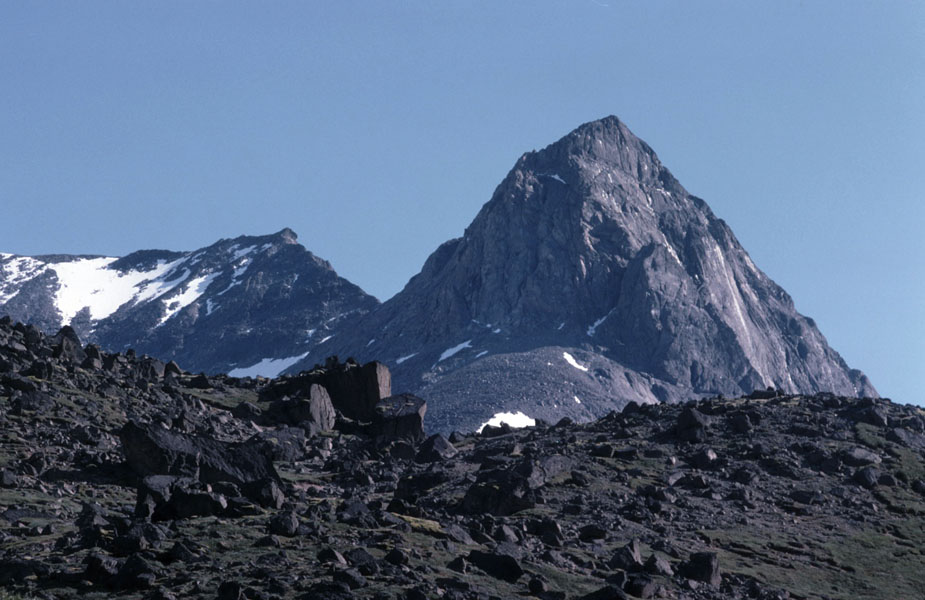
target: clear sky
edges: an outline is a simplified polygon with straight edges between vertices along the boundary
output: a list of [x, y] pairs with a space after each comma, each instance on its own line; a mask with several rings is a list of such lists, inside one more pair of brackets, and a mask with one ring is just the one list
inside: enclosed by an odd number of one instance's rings
[[459, 236], [522, 152], [548, 145], [582, 123], [615, 113], [652, 146], [685, 187], [727, 221], [759, 267], [791, 293], [799, 310], [812, 317], [851, 366], [865, 370], [882, 394], [904, 402], [925, 403], [925, 207], [925, 3], [914, 1], [640, 1], [636, 0], [277, 2], [27, 2], [0, 0], [0, 251], [23, 254], [82, 253], [122, 255], [139, 248], [194, 249], [234, 235], [271, 233], [288, 225], [311, 251], [331, 261], [338, 272], [383, 300], [397, 292], [441, 242]]

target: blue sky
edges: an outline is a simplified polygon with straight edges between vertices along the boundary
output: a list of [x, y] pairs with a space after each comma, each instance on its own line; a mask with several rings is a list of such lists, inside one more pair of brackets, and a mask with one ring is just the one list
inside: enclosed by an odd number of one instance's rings
[[548, 145], [581, 123], [615, 113], [650, 145], [689, 191], [705, 199], [730, 226], [758, 265], [793, 295], [798, 310], [812, 317], [851, 366], [865, 370], [881, 393], [903, 402], [925, 403], [919, 379], [925, 371], [925, 110], [925, 4], [909, 1], [640, 2], [635, 0], [326, 2], [0, 2], [0, 251], [28, 254], [60, 252], [121, 255], [140, 248], [195, 249], [221, 238], [294, 228], [303, 244], [381, 300], [397, 292], [441, 242], [460, 235], [521, 153]]

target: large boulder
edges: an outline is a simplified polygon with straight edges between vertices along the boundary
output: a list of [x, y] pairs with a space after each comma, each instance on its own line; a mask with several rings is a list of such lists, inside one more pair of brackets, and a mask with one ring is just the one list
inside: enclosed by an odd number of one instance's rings
[[153, 475], [144, 478], [139, 487], [135, 510], [136, 517], [158, 521], [197, 516], [207, 516], [223, 514], [228, 505], [223, 495], [213, 492], [210, 486], [192, 478], [166, 475]]
[[243, 491], [260, 489], [267, 480], [278, 482], [279, 478], [265, 445], [257, 442], [229, 443], [205, 437], [181, 433], [159, 427], [142, 426], [130, 421], [120, 431], [123, 452], [130, 467], [140, 476], [157, 475], [171, 475], [191, 477], [206, 483], [230, 482], [241, 487]]
[[329, 395], [334, 408], [350, 419], [365, 422], [373, 420], [376, 416], [376, 406], [382, 400], [391, 396], [391, 374], [385, 365], [376, 361], [361, 365], [349, 359], [346, 363], [340, 363], [332, 358], [325, 368], [302, 373], [296, 376], [283, 378], [266, 387], [261, 393], [262, 399], [266, 401], [273, 401], [287, 397], [292, 398], [305, 397], [314, 384], [322, 386]]
[[324, 387], [318, 384], [310, 384], [304, 394], [294, 398], [286, 397], [273, 401], [264, 416], [266, 421], [273, 424], [284, 424], [300, 426], [310, 432], [325, 431], [333, 429], [335, 421], [335, 411], [330, 396]]
[[400, 439], [419, 443], [425, 436], [423, 425], [423, 420], [427, 410], [427, 403], [422, 399], [410, 394], [400, 394], [383, 399], [376, 405], [372, 420], [366, 431], [375, 438], [391, 440]]
[[80, 364], [85, 360], [86, 355], [83, 349], [79, 338], [72, 326], [66, 325], [60, 329], [58, 333], [52, 338], [53, 348], [53, 357], [69, 362]]

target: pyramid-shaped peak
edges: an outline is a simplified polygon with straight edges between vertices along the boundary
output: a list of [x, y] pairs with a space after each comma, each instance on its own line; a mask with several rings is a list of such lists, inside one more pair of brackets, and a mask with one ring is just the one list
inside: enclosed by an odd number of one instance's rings
[[273, 237], [278, 238], [284, 243], [291, 244], [297, 243], [298, 235], [290, 228], [286, 227], [275, 234], [273, 234]]
[[563, 149], [572, 154], [587, 154], [602, 157], [607, 157], [617, 150], [631, 148], [635, 151], [642, 151], [647, 154], [652, 154], [651, 149], [630, 130], [618, 117], [611, 115], [604, 118], [582, 124], [559, 140], [546, 148], [543, 152], [553, 149]]
[[664, 188], [686, 197], [686, 193], [663, 165], [651, 147], [633, 133], [618, 117], [611, 115], [600, 119], [582, 124], [555, 142], [538, 151], [528, 152], [522, 156], [514, 171], [523, 170], [531, 171], [539, 176], [555, 174], [561, 181], [591, 183], [602, 173], [612, 174], [611, 184], [638, 185], [655, 188]]

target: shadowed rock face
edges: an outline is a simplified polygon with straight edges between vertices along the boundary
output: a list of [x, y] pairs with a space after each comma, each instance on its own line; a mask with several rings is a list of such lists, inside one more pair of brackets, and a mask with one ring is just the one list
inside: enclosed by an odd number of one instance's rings
[[[661, 163], [653, 151], [614, 116], [583, 125], [548, 148], [522, 156], [462, 236], [438, 248], [402, 292], [309, 355], [303, 364], [310, 364], [328, 353], [383, 358], [392, 366], [396, 389], [407, 389], [431, 398], [431, 422], [438, 427], [471, 426], [497, 412], [516, 408], [551, 421], [562, 416], [589, 418], [633, 400], [644, 402], [683, 400], [707, 393], [737, 394], [771, 386], [790, 392], [829, 390], [852, 397], [877, 395], [864, 374], [850, 368], [828, 344], [812, 320], [797, 313], [789, 296], [755, 266], [724, 221], [715, 217], [704, 201], [689, 194]], [[544, 371], [562, 386], [544, 385]], [[562, 358], [566, 351], [580, 366]]]

